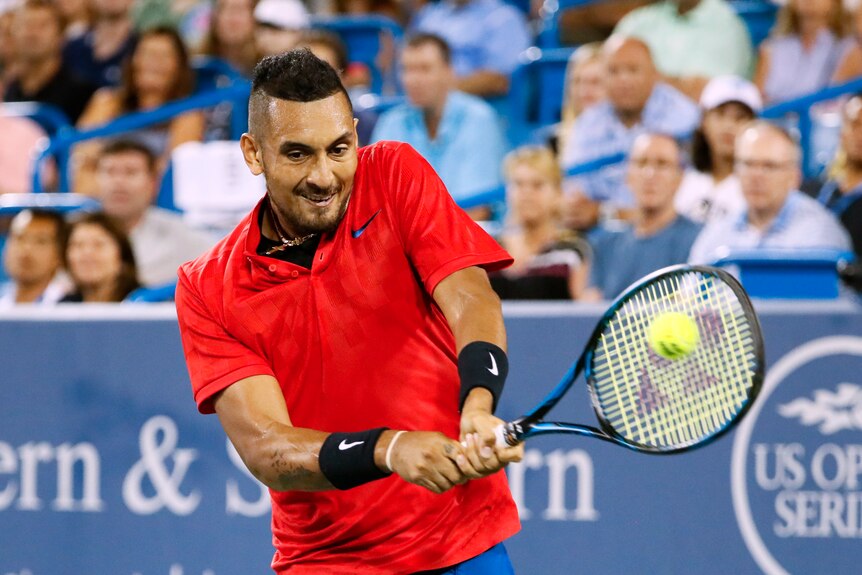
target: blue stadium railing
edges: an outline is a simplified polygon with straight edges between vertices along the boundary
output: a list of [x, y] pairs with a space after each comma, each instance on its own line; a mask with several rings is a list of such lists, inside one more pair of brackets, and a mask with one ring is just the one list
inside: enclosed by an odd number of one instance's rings
[[371, 71], [371, 92], [378, 94], [393, 95], [399, 91], [395, 67], [395, 61], [391, 62], [392, 68], [383, 73], [378, 66], [378, 60], [387, 35], [393, 44], [393, 53], [396, 44], [400, 42], [404, 34], [400, 25], [388, 17], [377, 15], [341, 15], [337, 16], [313, 16], [311, 26], [334, 32], [340, 36], [347, 48], [350, 61], [364, 64]]
[[716, 266], [733, 269], [750, 296], [760, 298], [783, 299], [834, 299], [840, 296], [843, 290], [838, 270], [855, 260], [855, 255], [851, 252], [832, 250], [741, 250], [732, 252], [711, 263]]
[[[193, 110], [208, 108], [228, 101], [239, 107], [246, 106], [251, 85], [245, 80], [235, 80], [231, 85], [218, 89], [197, 94], [180, 100], [174, 101], [155, 109], [124, 115], [106, 124], [85, 130], [61, 129], [37, 158], [33, 176], [33, 191], [37, 193], [44, 190], [40, 175], [42, 163], [50, 157], [59, 153], [67, 153], [75, 144], [92, 139], [109, 137], [166, 122], [178, 115]], [[247, 116], [242, 114], [231, 114], [231, 137], [238, 139], [247, 128]], [[68, 170], [63, 170], [59, 176], [59, 192], [65, 192], [69, 190]]]

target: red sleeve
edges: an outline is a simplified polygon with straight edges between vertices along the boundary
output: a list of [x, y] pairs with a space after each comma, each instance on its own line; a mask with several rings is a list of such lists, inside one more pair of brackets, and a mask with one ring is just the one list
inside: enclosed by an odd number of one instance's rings
[[491, 272], [507, 267], [513, 262], [512, 257], [456, 204], [440, 179], [428, 162], [407, 144], [390, 143], [383, 144], [389, 152], [382, 168], [385, 189], [391, 190], [396, 223], [407, 254], [430, 295], [441, 280], [455, 272], [473, 266], [480, 266]]
[[229, 334], [207, 306], [183, 269], [181, 269], [176, 294], [176, 305], [182, 342], [195, 400], [201, 413], [214, 413], [212, 399], [219, 392], [240, 380], [257, 375], [275, 375], [264, 359]]

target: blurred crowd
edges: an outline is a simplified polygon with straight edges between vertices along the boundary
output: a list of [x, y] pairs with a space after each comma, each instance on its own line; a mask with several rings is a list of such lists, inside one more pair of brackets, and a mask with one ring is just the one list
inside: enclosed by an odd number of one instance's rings
[[[378, 108], [356, 105], [361, 144], [393, 139], [410, 143], [433, 165], [455, 200], [489, 229], [515, 258], [513, 267], [491, 275], [492, 285], [504, 299], [612, 299], [641, 276], [670, 264], [711, 262], [739, 250], [844, 251], [862, 254], [862, 95], [847, 94], [819, 107], [839, 119], [822, 172], [812, 175], [805, 168], [793, 117], [768, 122], [757, 117], [769, 106], [862, 77], [862, 4], [848, 0], [785, 0], [768, 37], [756, 45], [731, 0], [608, 0], [568, 11], [560, 17], [560, 40], [577, 46], [567, 63], [560, 114], [554, 126], [525, 135], [513, 132], [506, 105], [514, 73], [535, 41], [545, 5], [539, 1], [513, 3], [495, 0], [0, 0], [0, 195], [32, 191], [34, 157], [46, 140], [45, 130], [30, 118], [3, 111], [9, 102], [36, 102], [56, 107], [78, 131], [90, 129], [188, 97], [201, 89], [194, 62], [214, 58], [247, 78], [261, 57], [304, 46], [338, 70], [355, 104], [376, 90], [374, 78], [388, 78], [385, 96], [401, 95], [394, 105]], [[181, 113], [164, 122], [111, 137], [85, 140], [73, 147], [69, 162], [70, 190], [99, 200], [100, 211], [67, 215], [31, 208], [3, 221], [5, 282], [0, 293], [0, 307], [21, 303], [120, 302], [174, 283], [176, 267], [216, 243], [220, 230], [201, 228], [177, 211], [155, 205], [176, 149], [188, 143], [229, 139], [231, 108], [215, 107]], [[405, 31], [403, 39], [381, 32], [381, 48], [373, 65], [352, 59], [343, 37], [317, 23], [322, 15], [384, 15]], [[38, 175], [48, 188], [58, 185], [58, 169], [49, 162]], [[474, 200], [497, 188], [505, 188], [505, 199]]]

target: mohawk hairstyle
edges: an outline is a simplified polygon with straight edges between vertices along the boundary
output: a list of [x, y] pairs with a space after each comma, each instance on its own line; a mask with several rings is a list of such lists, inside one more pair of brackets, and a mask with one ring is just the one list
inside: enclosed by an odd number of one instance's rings
[[265, 109], [269, 98], [298, 102], [311, 102], [324, 99], [340, 92], [344, 95], [352, 109], [349, 96], [340, 79], [339, 75], [329, 64], [318, 58], [307, 48], [301, 48], [262, 59], [255, 67], [249, 107], [249, 122], [250, 128], [257, 124], [254, 118], [259, 118]]

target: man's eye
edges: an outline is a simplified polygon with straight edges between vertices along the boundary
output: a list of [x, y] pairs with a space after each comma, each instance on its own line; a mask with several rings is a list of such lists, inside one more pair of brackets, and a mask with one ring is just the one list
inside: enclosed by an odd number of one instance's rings
[[347, 145], [339, 145], [332, 150], [332, 154], [338, 156], [345, 154], [348, 150], [349, 149]]
[[304, 153], [300, 151], [290, 151], [285, 155], [291, 160], [300, 160], [304, 157]]

